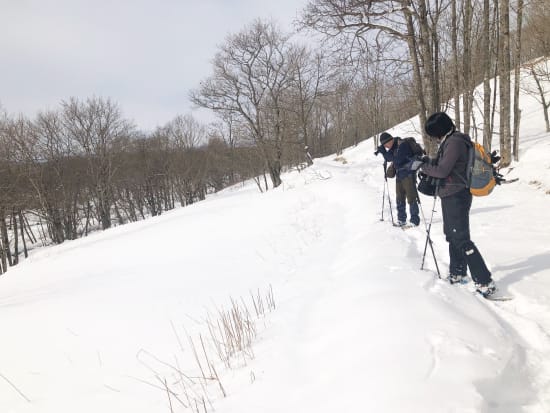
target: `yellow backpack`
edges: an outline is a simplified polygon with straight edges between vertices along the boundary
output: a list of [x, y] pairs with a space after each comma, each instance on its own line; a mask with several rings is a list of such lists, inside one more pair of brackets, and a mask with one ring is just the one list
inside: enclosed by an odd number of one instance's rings
[[496, 185], [496, 181], [495, 176], [497, 172], [491, 160], [491, 156], [485, 152], [484, 146], [476, 142], [471, 142], [471, 145], [469, 149], [467, 173], [466, 172], [467, 181], [471, 194], [475, 196], [485, 196], [490, 194]]

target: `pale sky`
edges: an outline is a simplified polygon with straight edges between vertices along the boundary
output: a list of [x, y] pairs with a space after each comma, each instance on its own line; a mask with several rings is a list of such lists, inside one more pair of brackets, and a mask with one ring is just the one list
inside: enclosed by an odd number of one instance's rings
[[255, 18], [273, 18], [283, 30], [291, 30], [291, 24], [307, 0], [25, 0], [0, 0], [0, 105], [10, 114], [22, 113], [32, 117], [40, 110], [59, 108], [60, 101], [73, 96], [83, 99], [93, 96], [109, 97], [119, 104], [125, 117], [133, 120], [140, 129], [149, 130], [170, 120], [179, 114], [193, 113], [199, 120], [213, 119], [204, 112], [193, 110], [188, 98], [189, 90], [197, 87], [200, 81], [211, 73], [211, 61], [218, 45], [222, 43], [228, 34], [238, 32]]

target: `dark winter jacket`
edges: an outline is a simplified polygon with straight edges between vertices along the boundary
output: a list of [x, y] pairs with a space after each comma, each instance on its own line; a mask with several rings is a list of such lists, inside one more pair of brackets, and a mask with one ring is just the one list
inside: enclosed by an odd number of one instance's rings
[[471, 140], [469, 136], [459, 132], [455, 132], [442, 140], [439, 147], [437, 157], [434, 161], [426, 163], [420, 168], [422, 172], [429, 176], [442, 179], [438, 193], [441, 198], [454, 194], [467, 187], [466, 171], [468, 160], [468, 153]]
[[393, 146], [387, 151], [384, 146], [381, 152], [385, 160], [389, 162], [393, 162], [396, 172], [397, 180], [401, 180], [407, 177], [415, 174], [415, 172], [405, 167], [411, 160], [414, 156], [411, 146], [399, 137], [395, 137]]

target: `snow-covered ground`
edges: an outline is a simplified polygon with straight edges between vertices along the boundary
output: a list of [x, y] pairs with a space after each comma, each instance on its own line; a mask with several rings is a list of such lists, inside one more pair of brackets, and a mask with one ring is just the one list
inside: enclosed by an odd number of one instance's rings
[[[550, 134], [544, 132], [544, 122], [538, 105], [526, 97], [523, 103], [521, 159], [506, 176], [520, 181], [498, 187], [490, 197], [474, 199], [471, 217], [471, 235], [492, 270], [500, 289], [515, 298], [506, 302], [488, 302], [473, 293], [473, 285], [452, 286], [437, 277], [431, 254], [426, 255], [427, 270], [419, 270], [426, 236], [424, 226], [404, 231], [391, 225], [387, 209], [381, 222], [383, 180], [381, 163], [370, 140], [344, 152], [346, 164], [329, 157], [316, 160], [314, 167], [284, 174], [282, 187], [260, 195], [253, 184], [228, 189], [200, 203], [147, 220], [119, 227], [59, 246], [44, 248], [0, 278], [0, 413], [174, 412], [186, 411], [158, 385], [163, 378], [178, 392], [172, 364], [187, 372], [196, 369], [186, 335], [205, 334], [204, 316], [228, 304], [230, 297], [247, 299], [252, 291], [272, 289], [277, 308], [258, 322], [253, 359], [236, 359], [233, 370], [216, 363], [227, 398], [213, 384], [207, 388], [212, 404], [207, 411], [228, 412], [517, 412], [546, 413], [550, 411], [550, 194]], [[431, 232], [440, 269], [446, 274], [448, 259], [438, 201]], [[422, 211], [429, 220], [434, 200], [422, 196]], [[391, 132], [406, 134], [403, 124]]]

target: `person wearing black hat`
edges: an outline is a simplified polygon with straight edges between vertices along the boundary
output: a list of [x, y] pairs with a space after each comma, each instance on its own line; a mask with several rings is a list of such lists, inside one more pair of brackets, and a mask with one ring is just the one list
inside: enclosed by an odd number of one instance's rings
[[468, 135], [458, 132], [453, 122], [445, 112], [436, 112], [427, 119], [425, 126], [426, 133], [439, 141], [439, 148], [435, 159], [423, 158], [419, 161], [411, 162], [410, 169], [415, 171], [419, 168], [425, 175], [440, 179], [437, 194], [441, 199], [444, 233], [449, 244], [450, 265], [449, 270], [449, 280], [451, 284], [465, 282], [467, 266], [475, 283], [477, 291], [485, 297], [493, 295], [496, 291], [496, 286], [492, 279], [491, 274], [475, 244], [470, 240], [469, 216], [472, 200], [472, 196], [467, 185], [466, 172], [468, 161], [468, 156], [471, 139]]
[[[398, 225], [402, 226], [406, 225], [407, 220], [406, 201], [409, 205], [410, 223], [415, 226], [420, 224], [418, 201], [418, 194], [416, 188], [416, 173], [404, 167], [415, 157], [410, 144], [403, 144], [404, 141], [398, 137], [394, 137], [390, 134], [385, 132], [380, 135], [380, 144], [377, 153], [381, 153], [386, 161], [392, 163], [388, 169], [387, 176], [391, 178], [396, 175], [396, 198]], [[396, 174], [390, 174], [392, 167]]]

